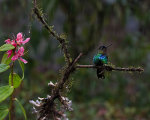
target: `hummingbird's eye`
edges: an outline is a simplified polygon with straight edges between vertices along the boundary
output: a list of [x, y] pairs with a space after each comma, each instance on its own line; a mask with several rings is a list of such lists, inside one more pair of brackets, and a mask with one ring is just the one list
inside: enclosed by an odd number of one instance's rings
[[101, 46], [100, 45], [99, 50], [103, 50], [107, 47], [104, 46]]

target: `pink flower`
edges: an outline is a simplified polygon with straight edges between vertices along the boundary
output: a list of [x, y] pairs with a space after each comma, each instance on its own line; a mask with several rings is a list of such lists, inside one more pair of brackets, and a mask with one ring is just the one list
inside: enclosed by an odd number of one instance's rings
[[11, 59], [13, 61], [17, 60], [18, 59], [19, 59], [26, 64], [27, 63], [28, 63], [26, 60], [21, 57], [22, 56], [24, 55], [24, 48], [22, 47], [20, 47], [18, 51], [16, 53]]
[[18, 33], [16, 39], [14, 40], [9, 39], [5, 40], [6, 44], [11, 44], [16, 48], [12, 50], [8, 50], [7, 52], [8, 56], [8, 59], [12, 54], [13, 52], [14, 56], [10, 59], [13, 61], [17, 60], [18, 59], [19, 59], [26, 64], [28, 62], [26, 60], [21, 57], [24, 55], [24, 49], [23, 45], [30, 41], [30, 38], [26, 38], [24, 41], [23, 34], [22, 33]]
[[23, 36], [22, 33], [18, 33], [17, 35], [17, 39], [22, 39]]
[[17, 36], [16, 41], [18, 45], [21, 45], [23, 40], [23, 36], [22, 33], [18, 33]]
[[[24, 45], [26, 43], [29, 42], [30, 38], [28, 38], [25, 40], [23, 39], [23, 36], [22, 33], [19, 33], [17, 35], [16, 41], [18, 45], [22, 45], [23, 44]], [[24, 41], [23, 40], [24, 40]]]
[[12, 40], [10, 44], [12, 44], [15, 48], [17, 45], [16, 43], [15, 40]]
[[18, 53], [17, 51], [18, 56], [23, 56], [24, 54], [24, 48], [22, 46], [20, 49], [19, 47]]
[[20, 57], [20, 60], [26, 64], [27, 63], [28, 63], [26, 60]]
[[12, 50], [8, 50], [7, 52], [8, 56], [8, 58], [11, 56], [12, 52]]
[[30, 41], [30, 38], [25, 39], [27, 40], [22, 41], [22, 43], [23, 45]]
[[18, 58], [18, 54], [16, 54], [10, 59], [13, 61], [17, 60]]
[[8, 44], [12, 44], [11, 43], [10, 39], [8, 39], [4, 41]]
[[15, 41], [16, 40], [12, 40], [8, 39], [4, 41], [7, 43], [5, 44], [12, 44], [15, 48], [17, 45]]

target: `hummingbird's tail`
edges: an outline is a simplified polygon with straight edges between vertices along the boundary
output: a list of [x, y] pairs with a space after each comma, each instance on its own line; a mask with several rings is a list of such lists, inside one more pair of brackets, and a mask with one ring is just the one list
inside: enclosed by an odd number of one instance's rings
[[98, 79], [105, 79], [104, 72], [104, 70], [100, 68], [97, 68], [97, 75]]

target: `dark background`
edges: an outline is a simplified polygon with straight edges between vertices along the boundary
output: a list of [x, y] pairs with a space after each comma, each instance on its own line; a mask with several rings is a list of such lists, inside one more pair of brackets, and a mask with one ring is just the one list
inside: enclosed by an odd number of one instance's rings
[[[109, 55], [109, 61], [116, 66], [124, 67], [133, 66], [137, 67], [141, 66], [146, 70], [142, 73], [132, 73], [116, 72], [106, 73], [106, 80], [101, 80], [97, 79], [95, 69], [81, 69], [75, 72], [70, 78], [70, 88], [67, 96], [72, 99], [74, 111], [68, 113], [70, 120], [149, 120], [150, 118], [150, 59], [150, 1], [148, 0], [42, 0], [37, 3], [42, 9], [45, 17], [50, 25], [54, 25], [54, 29], [59, 33], [67, 33], [69, 44], [69, 49], [73, 58], [74, 58], [81, 52], [87, 53], [87, 55], [82, 57], [80, 61], [81, 64], [92, 64], [92, 58], [97, 51], [98, 45], [107, 45], [111, 43], [114, 44], [108, 49]], [[4, 40], [11, 36], [15, 35], [19, 32], [23, 32], [26, 37], [31, 37], [31, 40], [26, 49], [28, 53], [25, 57], [29, 62], [25, 68], [25, 78], [20, 88], [16, 90], [16, 97], [21, 101], [27, 112], [28, 120], [33, 120], [36, 118], [32, 113], [32, 105], [28, 103], [32, 98], [34, 101], [38, 97], [45, 97], [51, 92], [47, 85], [49, 81], [57, 81], [59, 74], [59, 69], [65, 64], [63, 55], [59, 47], [58, 41], [57, 41], [46, 31], [35, 17], [32, 10], [32, 4], [31, 0], [0, 0], [0, 45], [4, 44]], [[0, 86], [8, 84], [8, 71], [0, 75]], [[16, 120], [24, 120], [23, 115], [18, 105], [16, 108]], [[15, 71], [21, 75], [21, 71], [17, 63]], [[6, 101], [0, 104], [8, 104], [8, 101]], [[0, 58], [2, 58], [3, 53], [0, 53]]]

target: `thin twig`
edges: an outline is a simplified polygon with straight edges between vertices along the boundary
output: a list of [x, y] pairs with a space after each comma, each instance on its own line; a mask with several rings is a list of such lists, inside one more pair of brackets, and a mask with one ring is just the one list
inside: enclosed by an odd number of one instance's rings
[[102, 66], [88, 65], [77, 65], [76, 68], [102, 68], [108, 71], [128, 71], [137, 72], [135, 71], [139, 72], [143, 72], [144, 70], [144, 69], [140, 67], [136, 68], [134, 67], [128, 68], [130, 67], [127, 68], [115, 67], [107, 65]]
[[39, 9], [39, 7], [38, 9], [36, 2], [37, 4], [36, 0], [33, 1], [34, 5], [34, 9], [33, 10], [39, 20], [48, 31], [51, 35], [57, 39], [60, 43], [65, 56], [66, 60], [68, 64], [68, 66], [71, 62], [71, 58], [67, 48], [66, 38], [62, 37], [62, 36], [57, 34], [53, 29], [53, 26], [49, 26], [48, 24], [42, 15]]
[[77, 63], [77, 62], [81, 57], [82, 55], [83, 57], [83, 53], [80, 53], [76, 59], [74, 60], [73, 65], [76, 63]]

